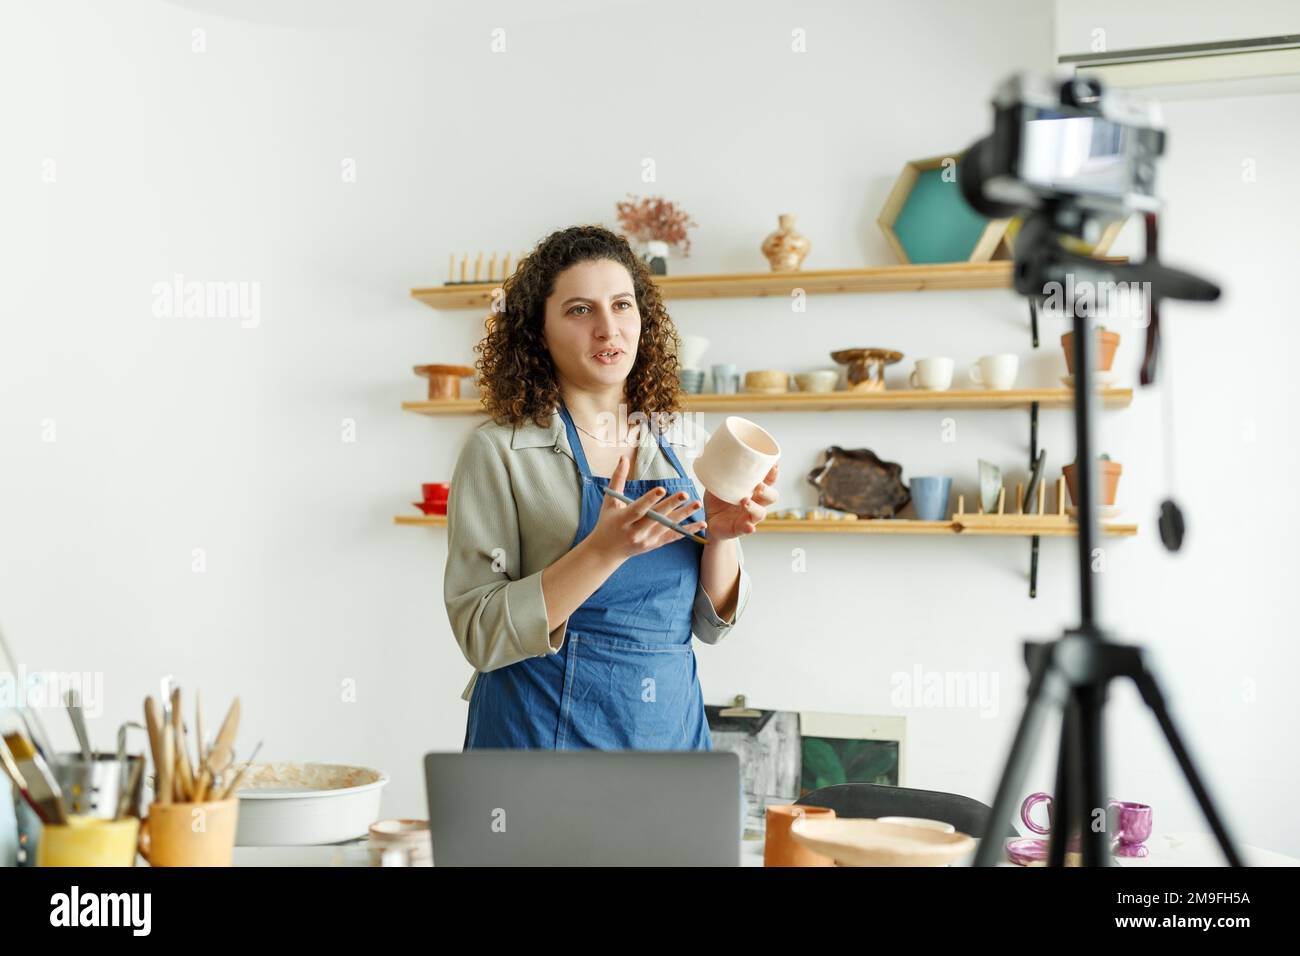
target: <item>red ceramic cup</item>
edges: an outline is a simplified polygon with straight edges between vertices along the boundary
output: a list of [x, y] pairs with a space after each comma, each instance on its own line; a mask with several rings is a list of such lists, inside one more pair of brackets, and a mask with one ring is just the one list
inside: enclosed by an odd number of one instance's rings
[[426, 502], [446, 502], [449, 496], [450, 483], [422, 483], [423, 497]]

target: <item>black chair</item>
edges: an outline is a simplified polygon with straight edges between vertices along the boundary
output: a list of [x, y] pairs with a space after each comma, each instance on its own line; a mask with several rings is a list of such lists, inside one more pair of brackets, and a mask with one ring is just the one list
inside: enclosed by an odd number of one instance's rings
[[[992, 808], [972, 798], [957, 794], [864, 783], [847, 783], [824, 787], [798, 798], [795, 804], [835, 809], [837, 816], [847, 818], [874, 818], [884, 816], [906, 816], [940, 820], [951, 824], [959, 831], [977, 837], [983, 837]], [[1006, 838], [1015, 838], [1021, 835], [1008, 823]]]

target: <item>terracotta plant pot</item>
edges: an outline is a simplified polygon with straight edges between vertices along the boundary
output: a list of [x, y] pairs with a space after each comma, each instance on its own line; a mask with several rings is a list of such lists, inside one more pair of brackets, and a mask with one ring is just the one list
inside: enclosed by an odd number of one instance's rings
[[[1094, 354], [1096, 370], [1107, 371], [1111, 370], [1116, 350], [1120, 341], [1120, 334], [1098, 328], [1097, 333], [1098, 339]], [[1062, 335], [1061, 341], [1065, 356], [1068, 374], [1074, 375], [1073, 362], [1074, 353], [1073, 344], [1073, 332], [1067, 332]]]
[[836, 817], [835, 809], [800, 805], [772, 805], [765, 808], [766, 828], [764, 850], [764, 867], [818, 867], [835, 866], [835, 861], [804, 846], [795, 839], [789, 830], [793, 822], [803, 816], [819, 819], [832, 819]]
[[[1117, 462], [1101, 459], [1098, 463], [1098, 476], [1101, 482], [1099, 504], [1106, 506], [1114, 506], [1118, 483], [1122, 470], [1122, 465]], [[1072, 505], [1079, 506], [1076, 491], [1077, 472], [1075, 463], [1063, 466], [1063, 472], [1067, 485]]]

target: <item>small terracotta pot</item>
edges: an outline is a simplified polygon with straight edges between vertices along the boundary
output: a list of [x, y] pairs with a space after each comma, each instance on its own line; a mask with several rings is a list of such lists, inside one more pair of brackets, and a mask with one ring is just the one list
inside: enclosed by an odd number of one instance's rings
[[[1098, 339], [1094, 354], [1096, 370], [1107, 371], [1111, 370], [1116, 350], [1120, 341], [1120, 334], [1111, 331], [1098, 329], [1097, 333]], [[1073, 346], [1073, 331], [1062, 334], [1061, 341], [1065, 356], [1068, 374], [1074, 375], [1073, 362], [1074, 353]]]
[[791, 833], [791, 827], [794, 821], [802, 816], [821, 819], [830, 819], [836, 816], [835, 809], [800, 805], [775, 805], [766, 807], [766, 830], [764, 852], [764, 867], [822, 867], [835, 866], [835, 861], [831, 858], [812, 851], [794, 839]]
[[[1101, 481], [1101, 487], [1099, 504], [1106, 506], [1114, 506], [1118, 483], [1122, 470], [1122, 465], [1117, 462], [1101, 459], [1098, 463], [1098, 475]], [[1077, 507], [1078, 503], [1076, 491], [1076, 485], [1077, 475], [1076, 464], [1072, 463], [1063, 467], [1063, 472], [1067, 485], [1072, 505]]]

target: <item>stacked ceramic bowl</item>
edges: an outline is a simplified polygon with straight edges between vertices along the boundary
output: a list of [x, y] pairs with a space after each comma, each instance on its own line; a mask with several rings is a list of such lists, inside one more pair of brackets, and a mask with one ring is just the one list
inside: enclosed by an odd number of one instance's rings
[[687, 393], [698, 394], [702, 392], [705, 375], [703, 369], [683, 368], [677, 372], [682, 389]]

